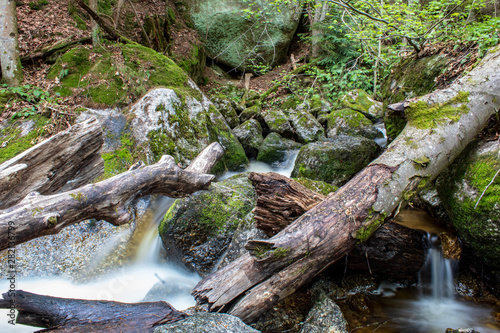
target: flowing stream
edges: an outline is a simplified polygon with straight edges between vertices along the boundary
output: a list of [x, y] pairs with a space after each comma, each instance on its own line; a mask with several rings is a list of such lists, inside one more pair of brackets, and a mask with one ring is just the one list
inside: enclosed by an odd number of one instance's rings
[[[107, 269], [105, 274], [96, 274], [80, 283], [67, 277], [57, 276], [39, 277], [35, 276], [25, 277], [16, 277], [16, 290], [23, 290], [35, 293], [57, 297], [103, 300], [111, 300], [125, 302], [132, 302], [165, 300], [171, 304], [177, 309], [182, 310], [194, 305], [195, 301], [190, 292], [201, 278], [195, 273], [189, 272], [172, 260], [166, 263], [160, 259], [162, 250], [161, 240], [158, 234], [158, 225], [175, 199], [160, 196], [152, 204], [152, 208], [146, 218], [142, 218], [135, 232], [140, 239], [127, 263], [117, 268]], [[291, 151], [287, 160], [281, 164], [272, 166], [261, 162], [252, 161], [246, 171], [259, 172], [266, 172], [273, 171], [287, 176], [291, 174], [298, 151]], [[8, 323], [9, 310], [0, 310], [0, 333], [18, 333], [31, 332], [41, 329], [18, 324], [14, 325]], [[100, 251], [91, 262], [106, 262], [106, 257], [116, 249], [116, 243], [111, 239], [108, 244], [103, 244]], [[169, 286], [158, 293], [150, 292], [151, 288], [159, 282]], [[9, 289], [9, 282], [4, 279], [0, 281], [0, 289], [3, 293]], [[229, 172], [218, 179], [226, 179], [240, 172]], [[88, 270], [93, 272], [96, 268], [89, 264]]]

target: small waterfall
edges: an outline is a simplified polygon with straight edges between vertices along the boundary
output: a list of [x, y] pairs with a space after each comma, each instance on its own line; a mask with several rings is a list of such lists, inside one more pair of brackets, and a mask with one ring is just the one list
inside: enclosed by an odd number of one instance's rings
[[458, 266], [458, 262], [454, 260], [444, 258], [441, 247], [439, 243], [439, 238], [435, 235], [427, 234], [427, 237], [429, 245], [429, 251], [427, 255], [426, 261], [419, 274], [419, 289], [421, 297], [430, 296], [437, 302], [454, 299], [455, 290], [454, 285], [454, 274], [457, 270]]

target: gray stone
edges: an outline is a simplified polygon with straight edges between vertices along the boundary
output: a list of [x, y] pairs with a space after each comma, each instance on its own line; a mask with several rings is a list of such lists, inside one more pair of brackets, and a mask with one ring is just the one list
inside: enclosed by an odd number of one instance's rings
[[272, 109], [264, 113], [264, 120], [268, 127], [271, 132], [279, 133], [282, 137], [288, 138], [292, 138], [294, 132], [292, 127], [288, 119], [288, 116], [281, 110]]
[[166, 324], [155, 328], [154, 333], [255, 333], [260, 332], [247, 325], [239, 318], [227, 314], [219, 313], [198, 313], [181, 321], [170, 324]]
[[322, 294], [309, 313], [300, 333], [347, 333], [349, 332], [347, 323], [339, 306], [336, 304], [328, 297], [324, 294]]
[[290, 116], [291, 123], [295, 131], [298, 141], [302, 143], [308, 143], [320, 140], [325, 138], [324, 128], [322, 126], [316, 119], [316, 118], [307, 111], [305, 109], [302, 104], [293, 111], [290, 111]]
[[216, 98], [212, 100], [214, 104], [218, 109], [220, 113], [221, 113], [231, 129], [232, 129], [239, 125], [240, 121], [236, 111], [232, 104], [230, 100], [220, 98]]
[[357, 89], [347, 93], [347, 94], [342, 97], [341, 102], [342, 106], [362, 113], [367, 117], [371, 119], [378, 119], [382, 118], [384, 114], [384, 110], [382, 108], [382, 103], [374, 100], [372, 97], [363, 90]]
[[383, 133], [378, 130], [374, 127], [372, 122], [361, 113], [350, 109], [344, 109], [333, 111], [325, 117], [327, 120], [327, 137], [332, 138], [338, 135], [342, 134], [354, 136], [362, 136], [370, 139], [374, 139], [383, 137]]
[[242, 124], [233, 129], [233, 133], [238, 139], [242, 145], [248, 157], [256, 157], [262, 143], [264, 139], [262, 135], [262, 127], [258, 121], [254, 119], [251, 119], [246, 121]]

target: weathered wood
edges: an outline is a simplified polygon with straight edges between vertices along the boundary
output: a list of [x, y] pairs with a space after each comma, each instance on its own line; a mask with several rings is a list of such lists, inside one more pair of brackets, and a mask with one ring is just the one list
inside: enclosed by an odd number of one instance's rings
[[[394, 278], [414, 278], [425, 262], [427, 245], [424, 239], [426, 232], [411, 229], [393, 222], [388, 222], [380, 228], [365, 242], [358, 245], [347, 255], [347, 259], [342, 261], [348, 268], [368, 270]], [[307, 188], [293, 180], [273, 172], [266, 173], [252, 173], [248, 176], [255, 188], [258, 201], [254, 210], [255, 221], [257, 228], [265, 231], [268, 236], [273, 236], [290, 224], [307, 211], [324, 200], [326, 197]]]
[[184, 319], [189, 316], [178, 311], [169, 304], [163, 301], [155, 302], [133, 303], [132, 304], [110, 301], [71, 299], [54, 297], [35, 294], [19, 290], [3, 294], [4, 300], [0, 300], [0, 308], [7, 309], [14, 308], [19, 311], [16, 321], [19, 324], [48, 328], [45, 332], [121, 332], [153, 332], [156, 325], [171, 323]]
[[[138, 197], [153, 194], [160, 194], [172, 197], [181, 197], [199, 190], [207, 189], [211, 182], [215, 177], [211, 175], [183, 170], [177, 166], [172, 156], [163, 156], [160, 161], [156, 164], [128, 171], [106, 180], [95, 184], [90, 184], [71, 191], [53, 195], [45, 196], [32, 192], [18, 204], [0, 212], [0, 251], [4, 249], [40, 236], [57, 233], [66, 226], [91, 218], [105, 220], [115, 225], [121, 225], [130, 221], [131, 215], [129, 211], [130, 203]], [[219, 143], [212, 143], [194, 163], [199, 164], [201, 159], [209, 164], [204, 170], [212, 167], [223, 156], [223, 150]]]
[[[359, 242], [366, 241], [391, 213], [408, 200], [452, 162], [465, 147], [484, 127], [488, 120], [500, 107], [500, 50], [489, 55], [469, 74], [449, 87], [420, 98], [419, 103], [413, 105], [412, 115], [402, 133], [391, 144], [384, 153], [339, 190], [314, 207], [269, 240], [248, 242], [247, 247], [251, 252], [201, 281], [192, 292], [199, 302], [208, 302], [211, 311], [227, 311], [250, 323], [281, 299], [291, 294], [316, 276], [327, 267], [353, 249]], [[432, 119], [428, 115], [428, 109], [434, 110]]]
[[326, 197], [309, 189], [297, 182], [279, 174], [272, 172], [262, 174], [256, 173], [252, 173], [248, 176], [255, 188], [257, 199], [254, 215], [256, 226], [265, 232], [267, 236], [273, 236], [297, 219], [300, 216], [317, 204], [323, 201]]
[[96, 118], [91, 118], [51, 137], [0, 165], [0, 209], [5, 209], [20, 202], [29, 193], [34, 191], [47, 195], [70, 190], [89, 183], [103, 173], [104, 167], [103, 161], [99, 152], [103, 143], [103, 136], [101, 128]]

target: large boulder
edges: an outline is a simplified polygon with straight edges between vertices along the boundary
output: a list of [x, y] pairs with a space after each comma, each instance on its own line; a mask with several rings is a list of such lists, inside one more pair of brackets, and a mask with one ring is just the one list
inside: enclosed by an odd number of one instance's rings
[[170, 256], [179, 256], [189, 269], [197, 271], [202, 276], [207, 275], [214, 267], [229, 245], [238, 226], [255, 206], [255, 192], [251, 183], [248, 179], [248, 174], [240, 174], [218, 183], [213, 183], [208, 190], [196, 192], [191, 197], [176, 200], [165, 216], [159, 227], [159, 231], [164, 247]]
[[218, 141], [225, 148], [225, 154], [222, 160], [228, 170], [239, 170], [247, 164], [248, 160], [241, 145], [231, 131], [224, 118], [215, 107], [204, 96], [199, 100], [189, 95], [183, 95], [172, 89], [160, 88], [151, 91], [133, 105], [129, 111], [133, 118], [130, 124], [130, 128], [137, 145], [148, 145], [155, 161], [165, 154], [171, 155], [182, 167], [186, 167], [207, 145], [214, 141]]
[[328, 139], [308, 144], [302, 147], [299, 151], [291, 177], [306, 177], [315, 180], [319, 180], [331, 183], [335, 186], [341, 186], [347, 182], [354, 174], [361, 170], [373, 160], [380, 149], [378, 145], [372, 140], [361, 137], [352, 137], [343, 135], [339, 135], [332, 139]]
[[500, 177], [494, 177], [500, 168], [499, 153], [499, 146], [496, 141], [484, 142], [477, 141], [470, 144], [462, 154], [439, 177], [437, 181], [439, 195], [447, 211], [452, 224], [458, 233], [465, 246], [471, 250], [479, 261], [499, 271], [500, 276]]
[[342, 134], [356, 136], [362, 136], [371, 139], [383, 137], [383, 133], [378, 130], [374, 127], [372, 122], [361, 113], [350, 109], [344, 109], [340, 110], [334, 110], [326, 116], [327, 122], [327, 137], [332, 138], [338, 135]]
[[362, 113], [367, 117], [371, 119], [379, 119], [383, 117], [384, 113], [382, 107], [382, 103], [374, 100], [371, 96], [361, 89], [357, 89], [349, 92], [341, 98], [341, 104], [344, 108], [348, 108]]
[[[201, 37], [208, 56], [233, 68], [254, 72], [281, 62], [286, 56], [288, 48], [297, 28], [302, 10], [302, 5], [301, 1], [282, 3], [278, 6], [271, 1], [255, 2], [250, 6], [245, 2], [230, 0], [186, 0], [189, 6], [189, 13], [195, 28]], [[251, 15], [250, 8], [258, 15]]]

